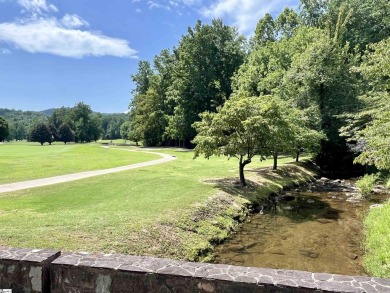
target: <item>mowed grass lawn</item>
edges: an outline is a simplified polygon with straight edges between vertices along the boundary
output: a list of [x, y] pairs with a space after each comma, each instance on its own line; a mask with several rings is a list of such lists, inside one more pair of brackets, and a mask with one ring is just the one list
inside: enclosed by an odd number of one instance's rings
[[37, 143], [30, 143], [23, 142], [19, 143], [8, 143], [0, 144], [0, 184], [29, 180], [86, 171], [97, 170], [127, 165], [160, 158], [159, 156], [151, 154], [127, 152], [125, 151], [103, 148], [101, 144], [94, 143], [88, 144], [71, 144], [55, 143], [51, 145], [46, 144], [42, 146]]
[[364, 222], [365, 226], [365, 237], [364, 242], [366, 253], [363, 262], [367, 270], [370, 275], [385, 278], [390, 278], [390, 252], [389, 248], [390, 238], [390, 201], [389, 201], [381, 207], [370, 210]]
[[[181, 213], [189, 209], [195, 204], [204, 200], [218, 191], [215, 186], [202, 182], [209, 178], [238, 177], [237, 160], [224, 157], [215, 157], [208, 160], [201, 158], [193, 159], [193, 152], [187, 152], [171, 150], [158, 150], [177, 156], [177, 160], [164, 164], [61, 184], [10, 193], [0, 194], [0, 245], [20, 247], [53, 248], [68, 251], [96, 251], [142, 254], [144, 244], [137, 240], [137, 234], [165, 219], [180, 218]], [[272, 160], [260, 162], [256, 161], [246, 167], [250, 168], [272, 165]], [[278, 163], [285, 163], [293, 160], [285, 157]], [[125, 158], [128, 153], [117, 151]]]

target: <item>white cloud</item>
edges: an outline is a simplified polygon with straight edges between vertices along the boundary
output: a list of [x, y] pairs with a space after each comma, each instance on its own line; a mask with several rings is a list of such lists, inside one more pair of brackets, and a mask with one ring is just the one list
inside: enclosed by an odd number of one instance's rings
[[61, 21], [64, 26], [68, 28], [77, 28], [85, 26], [89, 26], [89, 23], [77, 15], [76, 14], [70, 15], [71, 14], [66, 14], [62, 19]]
[[161, 8], [161, 5], [152, 1], [148, 1], [147, 4], [149, 8], [150, 9], [157, 8]]
[[202, 0], [169, 0], [169, 3], [174, 6], [179, 6], [177, 5], [183, 4], [187, 6], [199, 6], [202, 2]]
[[202, 16], [209, 19], [215, 18], [219, 18], [223, 19], [225, 23], [236, 26], [241, 33], [248, 34], [252, 34], [254, 31], [257, 23], [266, 13], [277, 14], [282, 11], [286, 7], [297, 8], [299, 4], [299, 0], [150, 0], [146, 3], [150, 9], [155, 8], [176, 8], [175, 10], [186, 8], [190, 8], [198, 12]]
[[202, 0], [180, 0], [180, 2], [184, 3], [184, 4], [189, 6], [196, 5], [200, 5], [202, 2]]
[[2, 41], [17, 47], [31, 53], [47, 53], [66, 57], [81, 58], [85, 56], [105, 56], [107, 55], [119, 57], [136, 57], [136, 51], [130, 48], [127, 41], [122, 39], [111, 38], [94, 32], [77, 30], [69, 28], [55, 18], [41, 18], [33, 20], [21, 22], [7, 23], [0, 23], [0, 42]]
[[166, 4], [168, 5], [163, 5], [153, 1], [148, 1], [147, 4], [149, 9], [153, 9], [158, 8], [165, 9], [169, 11], [171, 10], [171, 7], [169, 5], [170, 3]]
[[[295, 7], [299, 4], [299, 0], [216, 0], [215, 2], [202, 8], [200, 12], [204, 17], [213, 18], [220, 18], [233, 22], [232, 25], [236, 26], [241, 33], [252, 33], [254, 30], [259, 19], [263, 17], [267, 13], [278, 13], [285, 7]], [[191, 2], [193, 0], [182, 0]]]
[[[85, 56], [103, 56], [130, 57], [137, 58], [137, 52], [131, 48], [126, 40], [108, 37], [96, 32], [80, 29], [84, 27], [89, 27], [89, 23], [78, 15], [74, 14], [66, 14], [60, 19], [49, 15], [59, 11], [56, 7], [45, 0], [15, 0], [23, 8], [22, 13], [31, 13], [28, 17], [11, 22], [0, 23], [0, 43], [7, 43], [7, 44], [31, 53], [46, 53], [66, 57], [81, 58]], [[9, 49], [0, 49], [0, 53], [5, 54], [10, 53]], [[6, 0], [0, 0], [1, 3]]]
[[17, 0], [18, 4], [23, 7], [25, 13], [26, 12], [30, 12], [33, 14], [37, 14], [41, 15], [45, 12], [57, 12], [58, 10], [56, 6], [47, 3], [46, 0]]

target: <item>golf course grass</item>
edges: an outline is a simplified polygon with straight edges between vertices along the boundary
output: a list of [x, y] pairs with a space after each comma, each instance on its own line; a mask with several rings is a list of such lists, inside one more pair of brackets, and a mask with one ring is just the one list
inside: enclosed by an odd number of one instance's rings
[[364, 265], [370, 275], [386, 278], [390, 278], [390, 252], [389, 248], [390, 238], [390, 202], [388, 202], [381, 207], [370, 210], [365, 220], [365, 235], [364, 244], [366, 252], [364, 259]]
[[0, 175], [0, 184], [29, 180], [73, 173], [84, 171], [89, 171], [109, 168], [127, 165], [160, 158], [159, 156], [151, 154], [126, 152], [118, 150], [103, 148], [101, 144], [94, 143], [88, 144], [70, 144], [66, 145], [58, 142], [51, 145], [46, 144], [42, 146], [36, 143], [30, 143], [23, 142], [19, 143], [6, 143], [0, 144]]
[[[193, 159], [193, 152], [169, 149], [158, 150], [178, 157], [176, 161], [154, 166], [100, 176], [77, 181], [9, 193], [0, 194], [0, 245], [19, 247], [54, 248], [66, 251], [97, 251], [137, 254], [145, 254], [195, 260], [200, 250], [210, 249], [210, 240], [224, 239], [234, 224], [232, 217], [243, 210], [242, 206], [250, 201], [239, 196], [221, 192], [220, 186], [209, 179], [238, 177], [238, 161], [224, 157], [202, 158]], [[102, 149], [91, 145], [82, 145], [79, 150], [82, 156], [90, 157], [89, 149], [95, 156], [94, 160], [84, 159], [84, 164], [91, 162], [95, 167], [100, 166], [96, 161], [101, 151], [125, 158], [133, 154], [129, 152]], [[272, 160], [254, 162], [246, 167], [248, 178], [257, 173], [249, 170], [272, 165]], [[292, 161], [291, 157], [278, 160], [280, 165]], [[43, 152], [32, 150], [25, 153], [30, 154], [34, 152], [44, 157]], [[249, 188], [248, 194], [255, 195], [257, 191]], [[156, 159], [153, 155], [146, 155], [142, 158]], [[57, 150], [67, 153], [63, 146]], [[127, 158], [126, 164], [132, 163], [131, 158]], [[81, 169], [83, 164], [75, 162]], [[279, 178], [280, 183], [285, 179]]]

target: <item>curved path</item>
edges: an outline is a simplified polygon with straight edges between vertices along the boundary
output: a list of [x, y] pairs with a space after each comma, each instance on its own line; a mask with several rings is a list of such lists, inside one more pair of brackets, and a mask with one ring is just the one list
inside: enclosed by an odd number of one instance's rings
[[[100, 170], [82, 172], [70, 174], [51, 177], [39, 179], [13, 183], [5, 184], [0, 185], [0, 193], [10, 192], [32, 188], [45, 186], [55, 184], [73, 181], [96, 176], [129, 170], [144, 167], [165, 163], [171, 161], [176, 160], [176, 157], [167, 154], [154, 152], [149, 152], [141, 151], [144, 153], [155, 154], [163, 157], [160, 159], [144, 162], [118, 167]], [[125, 149], [114, 148], [117, 150], [121, 150], [135, 152], [141, 152]]]

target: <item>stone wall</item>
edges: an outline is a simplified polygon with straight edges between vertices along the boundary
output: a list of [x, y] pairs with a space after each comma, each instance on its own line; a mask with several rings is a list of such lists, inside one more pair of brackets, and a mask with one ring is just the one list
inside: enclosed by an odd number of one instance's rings
[[26, 292], [50, 292], [50, 277], [49, 266], [53, 260], [60, 256], [60, 251], [40, 249], [21, 249], [4, 247], [0, 247], [0, 289], [13, 289], [13, 293]]
[[88, 293], [97, 292], [101, 293], [108, 292], [122, 293], [127, 292], [227, 292], [276, 292], [390, 292], [390, 279], [383, 279], [363, 276], [357, 277], [299, 271], [267, 269], [203, 263], [195, 263], [158, 258], [112, 254], [66, 253], [59, 256], [59, 252], [47, 250], [37, 250], [17, 249], [0, 247], [0, 289], [14, 289], [14, 292], [78, 292]]

